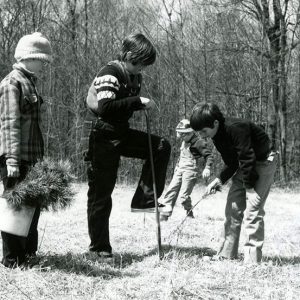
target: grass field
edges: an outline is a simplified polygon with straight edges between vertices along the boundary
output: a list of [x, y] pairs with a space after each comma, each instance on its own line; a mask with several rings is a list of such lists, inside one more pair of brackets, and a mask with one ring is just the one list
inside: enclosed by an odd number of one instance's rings
[[[23, 271], [19, 269], [9, 270], [0, 265], [0, 299], [14, 300], [33, 299], [75, 299], [204, 299], [300, 299], [300, 194], [274, 189], [266, 202], [266, 236], [264, 248], [264, 262], [259, 266], [246, 266], [240, 261], [206, 261], [201, 258], [206, 255], [213, 255], [218, 248], [218, 238], [223, 225], [225, 198], [227, 190], [209, 197], [198, 204], [194, 211], [196, 218], [185, 222], [181, 231], [178, 227], [185, 215], [183, 210], [178, 204], [170, 221], [161, 224], [163, 248], [165, 255], [162, 261], [158, 261], [156, 245], [156, 228], [154, 215], [134, 214], [129, 211], [130, 201], [135, 188], [126, 186], [116, 186], [113, 197], [113, 208], [110, 222], [111, 240], [115, 258], [108, 262], [101, 261], [87, 251], [89, 242], [86, 217], [86, 185], [76, 185], [77, 195], [75, 203], [67, 210], [56, 214], [43, 213], [39, 222], [40, 242], [38, 255], [42, 257], [43, 264], [40, 268]], [[192, 195], [193, 201], [199, 200], [204, 189], [197, 186]], [[241, 245], [243, 244], [244, 234], [242, 230]]]

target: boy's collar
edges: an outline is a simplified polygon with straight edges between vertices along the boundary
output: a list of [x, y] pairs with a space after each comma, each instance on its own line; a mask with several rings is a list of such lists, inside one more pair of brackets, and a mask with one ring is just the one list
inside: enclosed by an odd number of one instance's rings
[[25, 75], [31, 79], [33, 79], [35, 82], [37, 79], [37, 78], [34, 73], [26, 69], [17, 63], [16, 63], [13, 65], [13, 69], [15, 69], [20, 71], [25, 74]]
[[225, 125], [225, 119], [224, 122], [219, 122], [218, 130], [217, 131], [215, 135], [212, 139], [214, 139], [218, 137], [219, 135], [223, 134], [222, 132], [224, 131]]
[[187, 143], [192, 143], [196, 138], [197, 140], [197, 136], [194, 131], [193, 133], [189, 139], [189, 140], [185, 142]]

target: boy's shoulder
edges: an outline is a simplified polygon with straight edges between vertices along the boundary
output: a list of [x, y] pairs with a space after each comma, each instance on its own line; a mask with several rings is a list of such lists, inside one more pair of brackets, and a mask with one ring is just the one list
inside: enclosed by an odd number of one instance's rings
[[197, 153], [201, 154], [202, 151], [206, 151], [207, 150], [211, 151], [211, 144], [210, 146], [207, 140], [195, 135], [190, 142], [190, 151], [195, 155]]
[[[129, 73], [126, 71], [124, 66], [121, 61], [117, 60], [116, 60], [108, 62], [104, 67], [102, 67], [97, 76], [98, 77], [108, 75], [116, 77], [119, 81], [125, 82], [130, 81], [129, 77]], [[138, 74], [138, 80], [141, 81], [142, 79], [142, 75], [140, 74]]]
[[8, 89], [15, 88], [19, 90], [23, 95], [36, 94], [35, 84], [27, 77], [25, 73], [24, 73], [20, 70], [15, 68], [8, 74], [7, 74], [0, 84], [0, 88], [2, 91]]
[[109, 62], [104, 66], [101, 69], [98, 73], [97, 77], [105, 76], [106, 75], [110, 75], [115, 77], [118, 79], [126, 80], [125, 79], [126, 76], [124, 67], [120, 61], [116, 60], [115, 61], [111, 61]]
[[248, 120], [240, 118], [234, 117], [225, 117], [225, 124], [228, 126], [235, 126], [241, 124], [243, 124], [249, 122]]
[[251, 123], [252, 122], [246, 119], [231, 117], [226, 117], [225, 119], [225, 123], [224, 123], [226, 128], [231, 129], [235, 129], [240, 128], [240, 129], [248, 127]]
[[225, 130], [226, 134], [222, 137], [226, 138], [224, 137], [227, 135], [237, 138], [243, 137], [251, 132], [251, 129], [254, 124], [250, 121], [246, 119], [238, 118], [233, 118], [229, 117], [231, 118], [225, 118], [225, 124], [224, 122]]
[[195, 134], [192, 138], [190, 142], [191, 145], [195, 145], [197, 146], [201, 145], [202, 146], [206, 146], [207, 142], [206, 140], [199, 136]]
[[2, 87], [4, 85], [11, 84], [17, 86], [21, 83], [28, 80], [25, 75], [20, 71], [16, 69], [13, 69], [12, 71], [5, 76], [1, 82]]

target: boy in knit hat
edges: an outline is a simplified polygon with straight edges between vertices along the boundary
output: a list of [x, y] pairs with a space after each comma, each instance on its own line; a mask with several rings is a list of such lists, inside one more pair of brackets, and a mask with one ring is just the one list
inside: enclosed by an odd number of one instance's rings
[[[13, 65], [13, 70], [0, 82], [0, 170], [4, 188], [4, 198], [7, 190], [13, 188], [16, 184], [24, 179], [30, 167], [43, 157], [44, 151], [44, 146], [43, 139], [40, 127], [40, 108], [42, 103], [42, 99], [39, 94], [36, 87], [36, 81], [46, 65], [52, 61], [52, 53], [49, 41], [40, 32], [35, 32], [32, 34], [26, 35], [21, 38], [18, 43], [15, 50], [15, 58], [17, 62]], [[38, 238], [37, 226], [40, 213], [40, 209], [37, 207], [34, 214], [30, 230], [27, 237], [22, 237], [11, 234], [5, 232], [1, 232], [3, 247], [3, 256], [2, 263], [7, 267], [16, 267], [24, 264], [29, 257], [34, 256], [37, 250]]]
[[184, 119], [176, 126], [177, 137], [181, 139], [182, 141], [180, 149], [180, 156], [178, 160], [172, 180], [164, 197], [164, 199], [160, 202], [165, 206], [160, 209], [160, 221], [167, 221], [172, 214], [177, 198], [179, 198], [182, 205], [186, 211], [188, 217], [194, 218], [192, 207], [191, 194], [196, 183], [198, 172], [197, 159], [203, 157], [206, 159], [206, 164], [201, 176], [206, 179], [210, 176], [210, 169], [213, 162], [213, 159], [211, 151], [204, 140], [199, 138], [191, 127], [188, 119]]
[[[89, 250], [95, 253], [102, 258], [112, 257], [112, 250], [109, 237], [109, 219], [112, 207], [112, 200], [111, 196], [116, 182], [120, 158], [122, 156], [142, 159], [144, 162], [140, 179], [131, 203], [131, 212], [154, 212], [155, 204], [149, 152], [148, 136], [146, 132], [130, 128], [129, 121], [135, 111], [155, 108], [155, 103], [151, 99], [139, 96], [141, 90], [142, 78], [141, 70], [154, 63], [156, 58], [156, 50], [150, 41], [141, 33], [128, 35], [123, 41], [120, 58], [109, 63], [101, 69], [93, 81], [87, 97], [88, 113], [88, 118], [90, 118], [91, 128], [89, 135], [89, 148], [86, 160], [91, 162], [88, 168], [88, 228], [91, 241]], [[159, 136], [151, 135], [157, 191], [158, 198], [162, 193], [164, 188], [166, 173], [171, 147], [167, 140]]]

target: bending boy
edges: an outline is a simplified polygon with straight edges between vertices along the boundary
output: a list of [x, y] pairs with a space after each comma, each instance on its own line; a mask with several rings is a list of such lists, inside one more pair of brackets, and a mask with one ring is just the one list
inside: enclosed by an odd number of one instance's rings
[[277, 157], [276, 153], [270, 151], [270, 142], [268, 136], [261, 127], [251, 122], [242, 119], [230, 118], [224, 117], [218, 106], [212, 103], [199, 103], [193, 110], [190, 120], [193, 129], [199, 131], [202, 136], [211, 138], [216, 148], [220, 153], [225, 164], [225, 166], [218, 177], [209, 184], [206, 191], [210, 193], [216, 190], [232, 177], [232, 184], [227, 197], [227, 202], [225, 212], [226, 219], [224, 226], [223, 241], [219, 253], [219, 257], [233, 259], [237, 258], [240, 233], [242, 221], [244, 220], [246, 236], [246, 241], [244, 247], [244, 262], [249, 263], [259, 263], [262, 258], [262, 250], [264, 239], [264, 206], [272, 184], [276, 167]]

